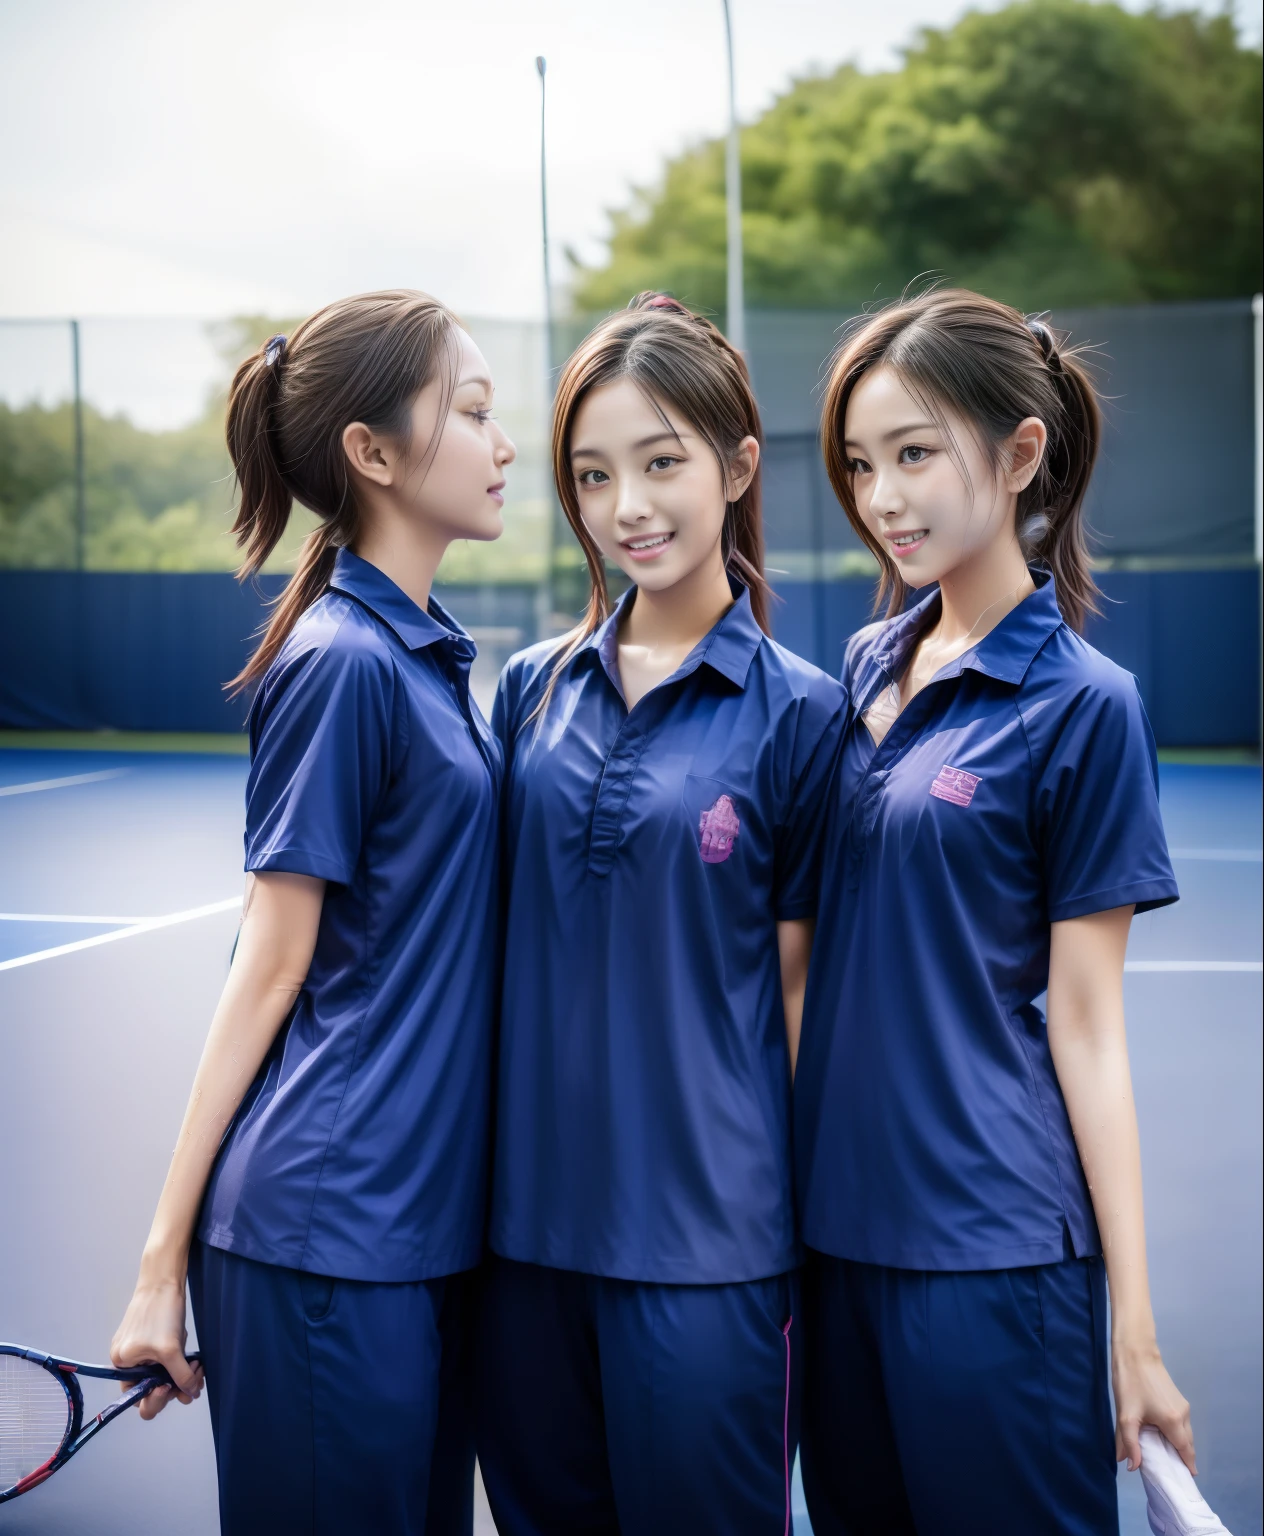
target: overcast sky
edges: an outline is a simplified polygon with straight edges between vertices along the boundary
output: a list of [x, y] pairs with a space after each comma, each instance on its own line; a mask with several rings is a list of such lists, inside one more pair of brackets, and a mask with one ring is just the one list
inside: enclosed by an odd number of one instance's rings
[[[540, 312], [537, 52], [548, 56], [551, 207], [554, 241], [597, 255], [608, 209], [625, 202], [630, 184], [653, 180], [665, 156], [724, 127], [726, 107], [721, 0], [407, 0], [0, 0], [0, 315], [213, 315], [250, 310], [300, 314], [346, 292], [390, 285], [424, 286], [467, 314], [528, 317]], [[919, 25], [947, 25], [967, 7], [955, 0], [733, 0], [740, 111], [752, 117], [797, 73], [851, 58], [870, 68], [888, 66]], [[1259, 36], [1259, 0], [1241, 0], [1250, 34]]]

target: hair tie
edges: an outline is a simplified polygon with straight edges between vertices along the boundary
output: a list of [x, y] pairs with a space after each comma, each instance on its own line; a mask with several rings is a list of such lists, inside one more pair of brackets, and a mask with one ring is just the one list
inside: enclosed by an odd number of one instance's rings
[[1062, 361], [1052, 331], [1043, 321], [1037, 318], [1027, 318], [1025, 323], [1040, 348], [1043, 358], [1050, 370], [1059, 373], [1063, 371]]
[[644, 308], [661, 310], [678, 314], [688, 317], [690, 313], [680, 301], [668, 295], [659, 293], [655, 295], [645, 304]]
[[278, 333], [270, 338], [267, 342], [264, 349], [264, 358], [265, 366], [272, 368], [284, 359], [287, 343], [287, 337], [283, 334]]

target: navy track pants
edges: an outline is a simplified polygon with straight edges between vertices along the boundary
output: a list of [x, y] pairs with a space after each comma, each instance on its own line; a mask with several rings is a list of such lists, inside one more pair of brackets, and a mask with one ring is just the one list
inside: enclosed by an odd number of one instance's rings
[[998, 1271], [928, 1272], [887, 1268], [810, 1254], [804, 1273], [804, 1394], [801, 1467], [814, 1536], [1118, 1536], [1114, 1435], [1110, 1407], [1105, 1273], [1101, 1258]]
[[473, 1517], [473, 1459], [470, 1330], [472, 1275], [412, 1283], [370, 1283], [317, 1276], [252, 1261], [198, 1242], [193, 1247], [189, 1276], [200, 1349], [203, 1353], [218, 1472], [221, 1529], [225, 1536], [470, 1536]]
[[484, 1270], [477, 1350], [478, 1456], [491, 1507], [500, 1536], [785, 1536], [790, 1530], [789, 1485], [798, 1432], [798, 1275], [727, 1285], [666, 1285], [622, 1281], [491, 1258]]

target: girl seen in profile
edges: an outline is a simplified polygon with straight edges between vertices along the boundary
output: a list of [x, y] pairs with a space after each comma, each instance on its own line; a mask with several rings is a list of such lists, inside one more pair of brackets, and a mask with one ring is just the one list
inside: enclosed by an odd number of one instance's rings
[[[235, 529], [253, 573], [278, 543], [296, 499], [322, 519], [239, 684], [255, 684], [245, 831], [247, 886], [241, 929], [128, 1307], [113, 1344], [114, 1363], [161, 1362], [186, 1402], [202, 1382], [185, 1357], [185, 1279], [191, 1291], [216, 1443], [222, 1529], [231, 1536], [319, 1531], [335, 1536], [457, 1536], [472, 1523], [473, 1455], [467, 1356], [468, 1282], [483, 1244], [498, 901], [496, 855], [501, 753], [468, 690], [473, 642], [430, 594], [437, 565], [454, 538], [496, 539], [512, 446], [492, 415], [492, 379], [477, 346], [440, 302], [416, 291], [367, 294], [330, 305], [241, 365], [229, 395], [228, 438], [242, 496]], [[159, 1388], [141, 1408], [151, 1418], [173, 1393]]]

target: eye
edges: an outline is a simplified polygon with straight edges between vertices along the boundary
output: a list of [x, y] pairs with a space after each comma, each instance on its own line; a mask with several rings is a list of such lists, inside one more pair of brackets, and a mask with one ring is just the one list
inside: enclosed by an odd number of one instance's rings
[[609, 476], [605, 471], [593, 468], [579, 473], [577, 479], [581, 486], [594, 487], [609, 482]]
[[925, 447], [917, 445], [905, 445], [900, 452], [900, 462], [904, 464], [917, 464], [926, 462], [931, 455], [931, 450]]
[[871, 467], [868, 462], [858, 458], [854, 458], [848, 461], [848, 468], [853, 475], [871, 473]]
[[679, 458], [669, 455], [660, 455], [651, 460], [649, 468], [653, 469], [666, 469], [680, 462]]

